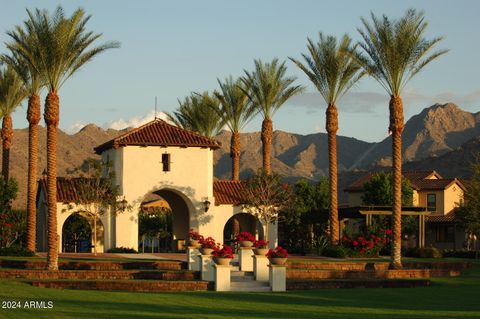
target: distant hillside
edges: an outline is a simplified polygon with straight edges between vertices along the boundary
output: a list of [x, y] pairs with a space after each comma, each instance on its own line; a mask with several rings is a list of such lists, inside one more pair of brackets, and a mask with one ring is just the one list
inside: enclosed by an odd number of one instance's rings
[[449, 152], [437, 157], [432, 157], [417, 161], [409, 162], [404, 164], [404, 169], [415, 170], [433, 169], [437, 171], [446, 178], [452, 178], [456, 177], [467, 178], [471, 176], [471, 164], [476, 162], [476, 160], [480, 160], [480, 136], [476, 136], [462, 145], [462, 146], [453, 151]]
[[[473, 114], [462, 110], [456, 105], [450, 103], [442, 105], [437, 104], [425, 109], [406, 123], [404, 134], [404, 151], [406, 162], [405, 169], [435, 169], [447, 177], [460, 176], [469, 176], [468, 164], [480, 150], [480, 113]], [[323, 133], [304, 135], [294, 134], [281, 131], [274, 131], [272, 153], [272, 169], [292, 181], [302, 178], [316, 180], [328, 174], [328, 160], [327, 135]], [[371, 143], [348, 137], [338, 136], [337, 141], [339, 175], [339, 191], [344, 188], [365, 170], [380, 165], [388, 165], [390, 161], [391, 144], [390, 137], [379, 143]], [[92, 149], [124, 132], [111, 129], [104, 130], [91, 123], [75, 134], [69, 135], [59, 130], [58, 143], [58, 176], [66, 175], [67, 169], [81, 165], [85, 159], [96, 156]], [[28, 129], [15, 130], [11, 155], [12, 176], [18, 180], [20, 188], [18, 198], [13, 204], [18, 208], [25, 208], [28, 146]], [[241, 176], [246, 177], [262, 166], [260, 132], [241, 134], [242, 151], [241, 156]], [[230, 178], [231, 159], [229, 155], [230, 133], [223, 130], [216, 138], [222, 143], [222, 147], [214, 153], [215, 168], [214, 172], [216, 177], [222, 179]], [[39, 155], [39, 176], [46, 166], [46, 133], [44, 128], [40, 128]], [[339, 199], [343, 201], [343, 193]]]
[[[461, 110], [458, 106], [452, 103], [445, 104], [437, 104], [425, 109], [419, 114], [412, 117], [406, 123], [403, 135], [403, 150], [404, 160], [408, 161], [417, 160], [433, 156], [438, 156], [456, 149], [464, 143], [474, 137], [479, 135], [480, 131], [480, 113], [472, 113]], [[391, 165], [391, 138], [388, 137], [374, 147], [364, 158], [357, 167], [366, 168], [372, 165], [388, 166]]]

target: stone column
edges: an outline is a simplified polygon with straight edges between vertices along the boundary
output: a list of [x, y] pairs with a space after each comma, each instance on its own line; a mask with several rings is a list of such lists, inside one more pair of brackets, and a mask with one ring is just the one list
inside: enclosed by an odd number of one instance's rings
[[200, 255], [201, 265], [201, 280], [208, 281], [213, 281], [215, 280], [215, 276], [214, 263], [211, 255]]
[[286, 291], [286, 267], [283, 265], [271, 265], [271, 264], [267, 267], [269, 267], [269, 283], [272, 291], [275, 292], [279, 292]]
[[201, 271], [201, 261], [199, 257], [200, 255], [198, 248], [189, 246], [187, 249], [187, 253], [188, 269], [194, 271]]
[[214, 264], [213, 267], [214, 267], [215, 291], [230, 291], [231, 281], [231, 269], [230, 265], [220, 265]]
[[256, 281], [262, 281], [266, 282], [269, 281], [269, 276], [268, 259], [266, 256], [262, 255], [255, 255], [253, 256], [254, 262], [254, 277]]
[[253, 251], [252, 247], [240, 247], [239, 254], [239, 270], [242, 271], [247, 271], [249, 272], [253, 271], [253, 260], [252, 255], [253, 257]]

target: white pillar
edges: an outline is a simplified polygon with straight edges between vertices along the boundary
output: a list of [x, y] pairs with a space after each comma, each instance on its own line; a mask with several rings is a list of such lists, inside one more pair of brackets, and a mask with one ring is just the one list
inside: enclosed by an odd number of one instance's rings
[[230, 291], [230, 284], [231, 278], [230, 280], [231, 275], [230, 273], [231, 269], [230, 265], [218, 265], [216, 264], [212, 267], [214, 267], [215, 273], [215, 291]]
[[211, 255], [200, 255], [201, 265], [201, 280], [208, 281], [213, 281], [215, 280], [215, 276], [214, 263]]
[[254, 258], [254, 277], [256, 281], [262, 281], [266, 282], [269, 281], [269, 276], [268, 259], [266, 256], [262, 255], [254, 255], [253, 260]]
[[188, 247], [187, 249], [187, 253], [188, 269], [194, 271], [201, 271], [201, 267], [200, 258], [199, 259], [200, 254], [198, 249], [194, 247]]
[[242, 271], [249, 271], [249, 272], [253, 271], [253, 260], [252, 256], [254, 255], [253, 252], [252, 247], [240, 247], [239, 256], [239, 270]]
[[271, 265], [270, 263], [269, 268], [269, 283], [272, 291], [277, 292], [287, 291], [286, 290], [286, 267], [282, 265]]

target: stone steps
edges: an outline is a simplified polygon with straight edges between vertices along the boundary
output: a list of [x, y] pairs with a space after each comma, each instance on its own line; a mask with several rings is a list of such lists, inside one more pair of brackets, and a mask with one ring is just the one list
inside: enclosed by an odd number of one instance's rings
[[6, 269], [0, 269], [0, 278], [44, 279], [64, 279], [87, 280], [133, 280], [137, 279], [150, 280], [190, 280], [199, 279], [200, 275], [198, 272], [183, 270], [113, 270], [115, 271], [107, 270], [67, 270], [53, 271], [41, 270], [19, 269], [8, 270]]
[[152, 281], [130, 280], [121, 281], [117, 280], [114, 281], [110, 280], [100, 281], [102, 280], [70, 280], [66, 281], [58, 280], [35, 280], [30, 283], [34, 286], [45, 288], [68, 289], [94, 290], [115, 291], [155, 292], [166, 291], [206, 291], [211, 289], [211, 284], [204, 281]]
[[271, 291], [270, 287], [268, 282], [261, 282], [255, 281], [251, 280], [253, 281], [232, 281], [231, 284], [231, 291], [240, 292], [266, 292]]

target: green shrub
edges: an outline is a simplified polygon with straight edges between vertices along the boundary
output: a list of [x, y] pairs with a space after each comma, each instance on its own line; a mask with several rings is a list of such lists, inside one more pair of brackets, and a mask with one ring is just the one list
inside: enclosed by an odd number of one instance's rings
[[405, 249], [403, 253], [405, 257], [426, 258], [443, 258], [443, 256], [442, 251], [434, 247], [426, 247], [422, 248], [415, 248]]
[[474, 259], [480, 257], [480, 253], [479, 252], [474, 250], [469, 250], [463, 249], [461, 250], [444, 250], [443, 252], [443, 256], [446, 257], [463, 258], [467, 258]]
[[29, 250], [28, 250], [22, 246], [18, 245], [13, 245], [7, 248], [0, 248], [0, 256], [23, 256], [30, 257], [35, 256], [35, 253]]
[[339, 258], [346, 258], [347, 256], [347, 252], [345, 248], [341, 246], [328, 246], [324, 248], [322, 252], [322, 255], [326, 257]]
[[137, 253], [137, 251], [136, 250], [132, 248], [120, 247], [116, 247], [108, 250], [107, 253]]

